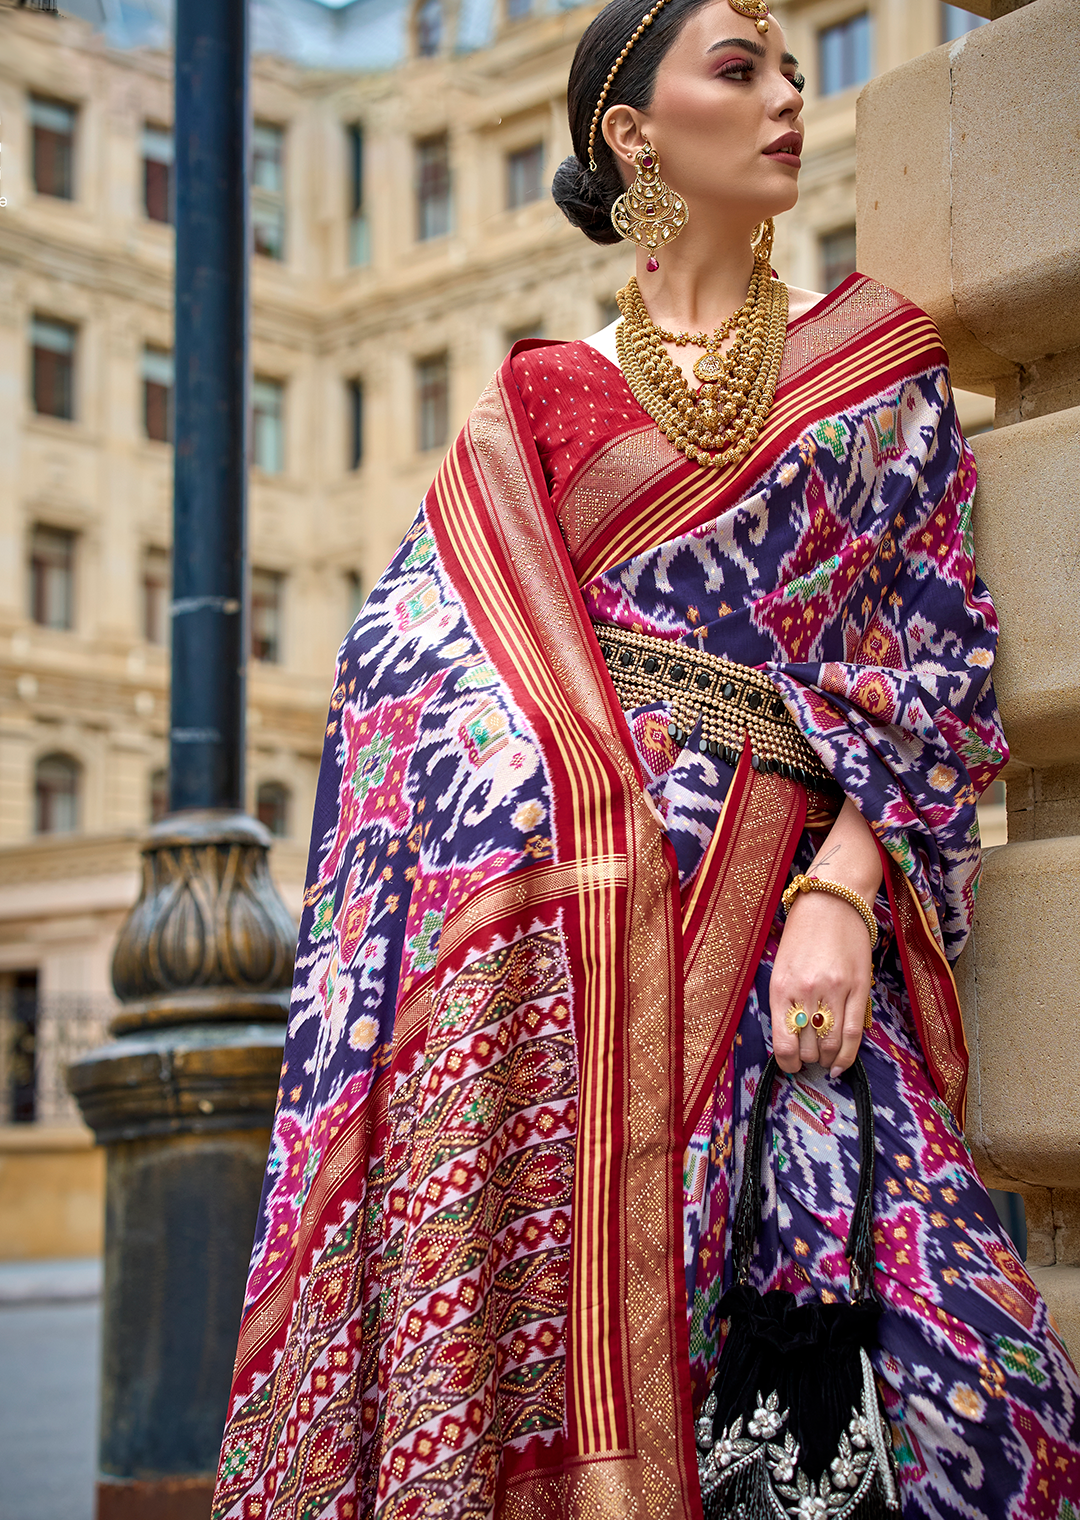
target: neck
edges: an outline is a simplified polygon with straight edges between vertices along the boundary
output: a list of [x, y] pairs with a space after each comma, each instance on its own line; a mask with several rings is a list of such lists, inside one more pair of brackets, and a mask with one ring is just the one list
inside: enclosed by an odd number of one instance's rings
[[708, 331], [718, 327], [745, 302], [753, 267], [750, 226], [706, 222], [705, 217], [692, 220], [673, 244], [657, 250], [658, 270], [650, 272], [647, 268], [649, 250], [637, 249], [636, 277], [651, 318], [659, 326], [677, 331]]

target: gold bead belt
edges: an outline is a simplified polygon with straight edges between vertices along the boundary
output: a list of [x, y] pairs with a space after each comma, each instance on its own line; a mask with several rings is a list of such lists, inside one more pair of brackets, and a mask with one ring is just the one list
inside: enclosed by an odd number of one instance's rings
[[804, 784], [830, 783], [831, 778], [798, 727], [766, 673], [667, 639], [651, 636], [606, 623], [593, 622], [594, 629], [621, 706], [625, 709], [662, 701], [670, 709], [669, 736], [684, 746], [700, 721], [699, 749], [735, 767], [741, 755], [746, 734], [750, 736], [753, 766]]

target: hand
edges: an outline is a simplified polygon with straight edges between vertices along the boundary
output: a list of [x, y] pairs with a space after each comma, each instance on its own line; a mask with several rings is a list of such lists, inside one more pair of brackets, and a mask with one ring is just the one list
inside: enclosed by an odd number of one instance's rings
[[[834, 1078], [851, 1065], [858, 1053], [872, 978], [871, 946], [865, 923], [852, 905], [826, 892], [798, 893], [791, 905], [772, 973], [770, 995], [774, 1055], [782, 1071], [797, 1072], [804, 1062], [823, 1064]], [[874, 838], [849, 799], [807, 873], [845, 884], [872, 903], [881, 882], [881, 865]], [[833, 1030], [819, 1038], [810, 1026], [796, 1034], [788, 1029], [788, 1013], [794, 1003], [802, 1004], [809, 1016], [816, 1012], [819, 1001], [833, 1014]]]

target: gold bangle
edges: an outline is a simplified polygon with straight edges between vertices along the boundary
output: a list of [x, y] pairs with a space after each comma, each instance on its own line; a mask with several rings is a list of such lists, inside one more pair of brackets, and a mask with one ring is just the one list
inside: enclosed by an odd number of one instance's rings
[[801, 874], [796, 876], [784, 892], [781, 901], [784, 912], [788, 913], [795, 896], [800, 892], [823, 891], [843, 899], [858, 912], [866, 925], [870, 938], [872, 951], [876, 948], [878, 941], [878, 927], [871, 908], [859, 894], [844, 885], [819, 878]]

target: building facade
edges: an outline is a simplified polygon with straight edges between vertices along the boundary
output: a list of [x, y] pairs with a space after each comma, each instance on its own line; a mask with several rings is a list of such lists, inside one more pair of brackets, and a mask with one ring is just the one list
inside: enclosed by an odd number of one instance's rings
[[[272, 859], [288, 904], [298, 910], [330, 674], [341, 637], [411, 520], [448, 443], [511, 343], [520, 336], [581, 337], [614, 317], [613, 295], [633, 265], [625, 248], [597, 249], [566, 225], [546, 191], [555, 165], [569, 151], [564, 84], [577, 38], [598, 7], [527, 0], [355, 0], [332, 10], [314, 0], [254, 0], [251, 494], [252, 636], [249, 688], [248, 806], [279, 836]], [[108, 968], [116, 930], [136, 894], [138, 836], [165, 805], [171, 509], [172, 261], [172, 108], [167, 6], [160, 0], [116, 7], [71, 0], [84, 20], [0, 7], [0, 748], [0, 1124], [74, 1118], [56, 1074], [65, 1054], [100, 1031], [112, 1005]], [[778, 228], [777, 265], [791, 284], [830, 289], [854, 268], [855, 100], [862, 83], [978, 23], [936, 0], [789, 0], [779, 11], [808, 80], [802, 201]], [[991, 423], [993, 401], [971, 394], [961, 412], [972, 431]]]

